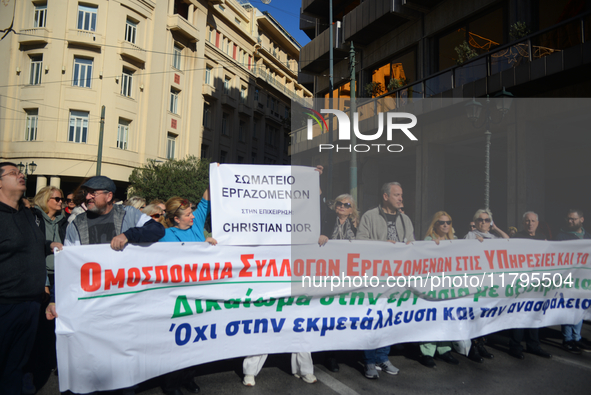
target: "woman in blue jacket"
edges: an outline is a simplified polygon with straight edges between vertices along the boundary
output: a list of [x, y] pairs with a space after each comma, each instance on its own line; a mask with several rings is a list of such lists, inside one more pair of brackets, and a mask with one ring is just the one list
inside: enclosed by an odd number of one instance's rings
[[201, 242], [206, 241], [213, 245], [217, 244], [216, 240], [210, 237], [206, 238], [203, 231], [207, 215], [211, 212], [209, 197], [209, 190], [206, 190], [196, 209], [193, 212], [189, 201], [180, 197], [172, 197], [166, 203], [166, 225], [167, 227], [165, 235], [160, 241], [163, 242]]

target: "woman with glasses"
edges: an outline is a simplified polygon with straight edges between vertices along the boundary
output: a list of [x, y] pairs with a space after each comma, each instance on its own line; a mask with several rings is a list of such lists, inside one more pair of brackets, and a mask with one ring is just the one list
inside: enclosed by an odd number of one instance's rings
[[343, 194], [337, 197], [333, 205], [329, 205], [330, 210], [326, 211], [323, 216], [321, 235], [319, 239], [319, 245], [324, 245], [329, 239], [340, 240], [354, 240], [356, 235], [359, 216], [353, 197], [348, 194]]
[[149, 216], [156, 221], [160, 223], [165, 227], [166, 227], [166, 225], [164, 217], [164, 209], [157, 204], [149, 204], [149, 205], [142, 209], [141, 211], [145, 214]]
[[57, 247], [62, 250], [68, 223], [62, 212], [62, 203], [64, 200], [62, 191], [54, 186], [48, 186], [39, 190], [34, 199], [35, 205], [33, 212], [35, 213], [37, 223], [45, 236], [46, 242], [46, 264], [50, 285], [54, 286], [54, 260], [53, 249]]
[[[465, 237], [465, 239], [476, 239], [482, 242], [486, 239], [509, 239], [508, 235], [497, 227], [493, 222], [492, 213], [489, 209], [480, 209], [474, 214], [473, 219], [476, 229], [471, 230]], [[483, 358], [491, 359], [495, 356], [488, 352], [484, 346], [486, 341], [485, 337], [479, 337], [481, 338], [472, 339], [472, 345], [469, 352], [468, 357], [472, 360], [479, 363], [483, 362]]]
[[167, 227], [165, 235], [160, 241], [163, 242], [176, 242], [180, 241], [185, 242], [201, 242], [206, 241], [213, 245], [217, 244], [216, 240], [210, 237], [206, 238], [203, 231], [204, 225], [207, 217], [210, 212], [209, 190], [206, 190], [199, 204], [193, 212], [191, 209], [191, 202], [180, 197], [174, 197], [169, 199], [166, 203], [166, 222], [165, 226]]
[[[60, 189], [54, 186], [48, 186], [39, 190], [34, 199], [34, 206], [32, 210], [37, 224], [45, 237], [45, 244], [46, 266], [48, 279], [46, 285], [53, 289], [55, 281], [54, 268], [54, 248], [62, 249], [68, 223], [62, 212], [63, 194]], [[44, 318], [49, 298], [41, 304], [42, 319], [40, 319], [37, 329], [37, 339], [30, 358], [23, 370], [35, 377], [42, 377], [49, 374], [56, 365], [55, 332], [55, 321], [49, 321]]]
[[[438, 358], [449, 364], [458, 365], [459, 361], [451, 354], [452, 346], [452, 342], [446, 341], [444, 342], [428, 342], [420, 343], [419, 347], [422, 354], [419, 360], [424, 366], [432, 368], [437, 367], [434, 358], [437, 353]], [[438, 211], [434, 216], [424, 238], [425, 241], [435, 241], [436, 244], [439, 244], [441, 240], [453, 240], [458, 238], [454, 234], [452, 226], [452, 219], [450, 215], [444, 211]]]
[[491, 211], [487, 209], [479, 209], [475, 214], [473, 218], [474, 223], [476, 228], [471, 230], [465, 237], [465, 239], [477, 239], [482, 242], [485, 239], [501, 239], [499, 238], [509, 239], [509, 236], [495, 225], [493, 220]]

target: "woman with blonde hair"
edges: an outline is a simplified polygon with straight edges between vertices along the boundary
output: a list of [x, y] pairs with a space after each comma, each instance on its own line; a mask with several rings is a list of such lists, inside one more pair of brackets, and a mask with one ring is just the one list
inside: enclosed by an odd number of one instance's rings
[[63, 192], [58, 188], [54, 186], [47, 186], [40, 189], [34, 198], [35, 206], [33, 212], [36, 217], [36, 221], [45, 236], [46, 244], [46, 266], [51, 287], [54, 283], [54, 261], [53, 248], [62, 249], [68, 223], [62, 212]]
[[438, 245], [440, 240], [452, 240], [457, 238], [454, 234], [452, 224], [452, 219], [450, 215], [444, 211], [438, 211], [434, 216], [428, 229], [425, 236], [425, 241], [431, 240], [435, 241]]
[[[422, 355], [418, 361], [425, 366], [432, 368], [436, 367], [435, 356], [447, 363], [456, 365], [460, 362], [451, 354], [452, 346], [452, 342], [446, 341], [440, 341], [438, 342], [425, 342], [418, 344]], [[424, 239], [426, 241], [435, 241], [436, 245], [442, 240], [452, 240], [457, 239], [453, 232], [451, 215], [444, 211], [438, 211], [433, 217]]]
[[329, 239], [342, 240], [351, 240], [355, 239], [359, 217], [355, 202], [352, 196], [348, 194], [343, 194], [338, 196], [333, 204], [329, 205], [329, 210], [324, 213], [321, 228], [321, 235], [319, 239], [319, 245], [324, 245]]
[[132, 196], [123, 204], [126, 206], [130, 206], [135, 208], [139, 210], [143, 210], [146, 206], [146, 201], [144, 198], [137, 196]]
[[149, 216], [156, 221], [160, 223], [166, 228], [165, 216], [164, 211], [160, 205], [158, 204], [150, 204], [140, 211]]

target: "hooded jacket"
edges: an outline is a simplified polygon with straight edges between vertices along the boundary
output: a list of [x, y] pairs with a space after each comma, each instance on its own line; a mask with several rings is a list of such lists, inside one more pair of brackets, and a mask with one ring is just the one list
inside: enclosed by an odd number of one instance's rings
[[0, 204], [0, 304], [6, 304], [17, 303], [39, 299], [43, 295], [46, 282], [45, 239], [42, 232], [36, 223], [31, 210], [25, 208], [21, 200], [17, 210], [1, 202]]

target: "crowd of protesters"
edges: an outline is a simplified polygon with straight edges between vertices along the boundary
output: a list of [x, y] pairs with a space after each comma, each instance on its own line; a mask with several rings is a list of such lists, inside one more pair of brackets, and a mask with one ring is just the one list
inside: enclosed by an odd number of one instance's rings
[[[91, 177], [66, 196], [59, 188], [51, 186], [40, 189], [32, 201], [22, 197], [25, 186], [24, 176], [13, 162], [1, 162], [0, 167], [0, 222], [4, 224], [0, 231], [0, 324], [0, 389], [7, 394], [33, 394], [52, 369], [58, 375], [55, 346], [55, 320], [57, 311], [54, 301], [55, 280], [54, 252], [66, 246], [97, 244], [109, 244], [115, 250], [123, 250], [128, 243], [179, 242], [207, 242], [213, 245], [218, 244], [204, 228], [211, 209], [208, 189], [197, 205], [181, 197], [149, 201], [135, 195], [124, 202], [115, 202], [116, 186], [112, 180], [103, 176]], [[403, 188], [398, 182], [383, 184], [379, 198], [380, 204], [360, 216], [354, 198], [348, 194], [339, 195], [335, 200], [321, 199], [321, 235], [318, 242], [321, 247], [331, 240], [378, 240], [395, 243], [410, 243], [415, 241], [414, 227], [410, 218], [403, 211]], [[481, 208], [474, 215], [465, 239], [476, 239], [482, 242], [491, 239], [510, 237], [543, 240], [553, 240], [547, 227], [542, 232], [537, 214], [531, 211], [523, 213], [523, 230], [511, 229], [508, 235], [495, 225], [490, 210]], [[419, 362], [430, 368], [436, 367], [435, 358], [456, 366], [459, 362], [451, 353], [453, 349], [480, 364], [484, 358], [493, 359], [493, 355], [485, 348], [486, 338], [460, 339], [453, 342], [423, 342], [419, 344], [421, 355]], [[540, 347], [537, 328], [511, 330], [509, 355], [524, 360], [522, 341], [526, 340], [526, 352], [545, 358], [552, 356]], [[396, 376], [399, 370], [389, 360], [390, 346], [363, 351], [364, 375], [370, 379], [378, 379], [379, 371]], [[161, 379], [162, 390], [168, 395], [182, 395], [181, 388], [197, 394], [201, 390], [194, 380], [196, 372], [193, 367], [164, 375]], [[450, 213], [437, 211], [423, 239], [438, 244], [442, 241], [457, 239]], [[583, 229], [584, 216], [580, 210], [568, 210], [565, 228], [558, 233], [555, 240], [591, 239], [591, 235]], [[581, 336], [581, 323], [562, 326], [564, 348], [571, 353], [591, 352], [591, 347]], [[307, 383], [316, 383], [311, 353], [302, 352], [291, 354], [292, 374]], [[268, 355], [247, 356], [243, 361], [244, 385], [254, 386], [256, 376], [261, 370]], [[335, 373], [339, 370], [336, 351], [326, 352], [326, 367]], [[134, 394], [136, 387], [118, 390], [123, 394]]]

